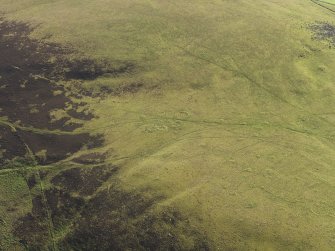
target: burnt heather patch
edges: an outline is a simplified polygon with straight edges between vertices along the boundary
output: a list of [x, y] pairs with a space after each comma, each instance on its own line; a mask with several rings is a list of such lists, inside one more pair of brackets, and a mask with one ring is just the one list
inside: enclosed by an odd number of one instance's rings
[[78, 168], [80, 167], [73, 168], [63, 171], [54, 177], [51, 182], [56, 186], [60, 187], [67, 192], [75, 192], [82, 196], [86, 196], [91, 195], [113, 174], [118, 170], [118, 167], [110, 165], [104, 164], [103, 165], [91, 168]]
[[51, 245], [53, 236], [52, 233], [63, 227], [67, 226], [84, 205], [84, 199], [71, 196], [70, 194], [56, 188], [52, 188], [45, 191], [43, 196], [41, 195], [36, 195], [32, 200], [32, 205], [33, 205], [31, 213], [17, 220], [14, 227], [14, 235], [20, 239], [19, 242], [25, 246], [29, 250], [47, 250]]
[[126, 192], [116, 187], [111, 189], [102, 191], [89, 201], [83, 210], [80, 218], [75, 224], [74, 231], [68, 234], [60, 245], [62, 250], [149, 250], [210, 250], [210, 244], [205, 236], [189, 224], [188, 220], [181, 215], [178, 211], [172, 208], [167, 208], [163, 211], [159, 212], [154, 212], [150, 209], [163, 198], [157, 197], [147, 197], [140, 194]]
[[[57, 44], [45, 43], [29, 38], [29, 35], [33, 29], [26, 24], [1, 20], [0, 21], [0, 118], [16, 128], [15, 132], [5, 126], [0, 125], [0, 164], [4, 169], [5, 163], [16, 157], [22, 157], [39, 152], [45, 156], [36, 156], [36, 160], [41, 164], [47, 164], [58, 161], [75, 152], [88, 143], [97, 146], [102, 142], [97, 138], [93, 138], [86, 134], [68, 134], [64, 135], [51, 132], [54, 130], [70, 132], [81, 126], [80, 122], [72, 123], [69, 119], [74, 118], [78, 121], [83, 121], [95, 118], [87, 108], [87, 104], [83, 102], [75, 103], [71, 100], [70, 95], [81, 98], [80, 81], [93, 80], [105, 74], [114, 77], [133, 70], [134, 64], [126, 63], [118, 67], [114, 67], [106, 61], [97, 62], [90, 59], [68, 60], [67, 56], [74, 52]], [[53, 119], [50, 112], [58, 110], [65, 111], [68, 115], [61, 118]], [[77, 82], [77, 87], [68, 89], [57, 83], [71, 81]], [[34, 133], [23, 128], [44, 129], [43, 133]], [[78, 93], [71, 93], [71, 90], [78, 91]]]
[[56, 134], [41, 134], [32, 132], [22, 131], [18, 131], [21, 138], [29, 147], [31, 151], [35, 156], [35, 160], [40, 164], [50, 164], [61, 160], [77, 151], [81, 149], [84, 145], [88, 147], [94, 147], [98, 146], [102, 144], [102, 139], [98, 136], [90, 136], [88, 133], [76, 134], [75, 135], [69, 134], [60, 135]]
[[[53, 182], [61, 185], [44, 191], [44, 196], [38, 194], [33, 197], [32, 201], [33, 207], [32, 212], [14, 222], [14, 233], [18, 240], [28, 250], [46, 250], [56, 246], [58, 250], [76, 250], [80, 251], [93, 250], [211, 250], [211, 243], [203, 233], [196, 229], [176, 208], [166, 208], [158, 212], [152, 210], [155, 204], [165, 198], [159, 196], [147, 195], [142, 192], [126, 192], [117, 185], [101, 190], [91, 197], [73, 195], [72, 191], [82, 192], [81, 187], [72, 186], [66, 181], [60, 179], [61, 177], [85, 175], [86, 171], [75, 168], [61, 173], [53, 178]], [[68, 233], [55, 241], [53, 237], [64, 230]], [[86, 191], [85, 194], [91, 194], [98, 187], [94, 187], [90, 192]], [[86, 180], [81, 180], [79, 186]], [[108, 168], [102, 172], [108, 172]], [[92, 179], [98, 178], [92, 175]], [[114, 173], [112, 168], [110, 174]], [[96, 171], [101, 174], [98, 170], [94, 169]]]
[[0, 125], [0, 167], [5, 164], [5, 160], [6, 160], [23, 157], [27, 154], [27, 149], [24, 143], [21, 139], [17, 132], [13, 131], [13, 129], [8, 126], [2, 125]]
[[[58, 186], [54, 186], [45, 190], [42, 184], [46, 182], [50, 173], [47, 171], [35, 171], [25, 174], [26, 182], [32, 197], [32, 207], [31, 212], [16, 220], [14, 227], [13, 234], [19, 238], [19, 243], [28, 250], [54, 250], [54, 233], [61, 231], [65, 228], [71, 225], [74, 220], [79, 216], [85, 205], [85, 197], [81, 196], [73, 196], [69, 191], [80, 193], [81, 189], [87, 189], [80, 180], [63, 180], [63, 176], [66, 179], [78, 178], [82, 173], [86, 173], [85, 168], [72, 168], [78, 172], [77, 175], [68, 175], [72, 169], [62, 171], [53, 178]], [[95, 179], [103, 178], [97, 175], [87, 178], [86, 182], [100, 182]], [[109, 176], [114, 172], [105, 170], [105, 176]], [[98, 186], [95, 186], [88, 194], [94, 193]], [[67, 189], [70, 185], [72, 189]], [[101, 181], [98, 185], [102, 185]]]

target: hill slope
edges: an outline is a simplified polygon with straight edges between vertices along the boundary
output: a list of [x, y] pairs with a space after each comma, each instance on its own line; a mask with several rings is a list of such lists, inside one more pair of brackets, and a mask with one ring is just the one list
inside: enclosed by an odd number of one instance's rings
[[[335, 18], [330, 1], [287, 0], [190, 1], [124, 0], [75, 1], [0, 0], [3, 16], [0, 32], [2, 51], [12, 51], [12, 57], [0, 61], [2, 77], [0, 127], [4, 146], [2, 169], [0, 173], [0, 249], [65, 250], [245, 250], [331, 250], [334, 245], [335, 211], [335, 180], [335, 71]], [[6, 106], [8, 94], [22, 108], [18, 114]], [[13, 45], [12, 49], [6, 49], [6, 43]]]

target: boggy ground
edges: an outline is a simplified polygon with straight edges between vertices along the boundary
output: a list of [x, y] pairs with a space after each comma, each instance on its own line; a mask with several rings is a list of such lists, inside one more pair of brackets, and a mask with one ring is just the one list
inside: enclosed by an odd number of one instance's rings
[[[75, 103], [66, 94], [65, 86], [55, 84], [60, 81], [83, 80], [92, 80], [106, 73], [114, 75], [127, 69], [127, 67], [120, 69], [110, 68], [106, 62], [98, 63], [88, 59], [69, 61], [64, 57], [72, 52], [68, 49], [64, 49], [55, 44], [46, 44], [29, 38], [29, 33], [33, 30], [27, 24], [1, 21], [0, 26], [0, 123], [0, 140], [1, 157], [0, 163], [3, 167], [8, 161], [18, 157], [25, 158], [32, 154], [36, 154], [44, 151], [43, 156], [34, 156], [39, 163], [48, 164], [58, 161], [77, 151], [86, 144], [97, 145], [102, 144], [102, 139], [98, 136], [92, 137], [88, 133], [72, 134], [53, 133], [54, 130], [70, 132], [81, 126], [80, 122], [71, 122], [71, 118], [81, 121], [89, 120], [94, 117], [85, 107], [85, 102]], [[59, 110], [65, 111], [68, 115], [57, 119], [52, 119], [51, 112]], [[77, 112], [77, 108], [83, 108], [81, 112]], [[26, 130], [33, 128], [36, 130]], [[39, 131], [35, 129], [44, 129]]]
[[314, 32], [314, 39], [321, 40], [326, 40], [330, 42], [330, 44], [334, 46], [335, 44], [335, 26], [327, 22], [318, 22], [310, 25], [310, 29]]

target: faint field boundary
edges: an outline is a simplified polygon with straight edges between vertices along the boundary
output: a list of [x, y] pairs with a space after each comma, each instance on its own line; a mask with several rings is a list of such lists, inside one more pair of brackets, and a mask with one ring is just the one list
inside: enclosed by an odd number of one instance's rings
[[[326, 1], [316, 0], [309, 0], [313, 3], [325, 9], [334, 13], [335, 13], [335, 3], [331, 3]], [[327, 5], [334, 6], [334, 9], [331, 9], [333, 8], [327, 6]]]

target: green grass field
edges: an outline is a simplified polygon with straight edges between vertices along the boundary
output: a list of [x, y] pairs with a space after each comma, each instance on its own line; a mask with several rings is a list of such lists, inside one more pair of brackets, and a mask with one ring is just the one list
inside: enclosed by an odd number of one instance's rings
[[[119, 167], [119, 172], [102, 184], [99, 191], [117, 184], [123, 191], [139, 194], [147, 198], [160, 197], [146, 212], [155, 215], [171, 207], [181, 213], [191, 227], [203, 235], [209, 242], [209, 250], [333, 250], [335, 243], [335, 74], [335, 49], [326, 41], [313, 39], [313, 33], [307, 26], [319, 22], [335, 23], [335, 13], [307, 0], [212, 0], [208, 1], [192, 0], [141, 0], [137, 1], [125, 0], [70, 0], [64, 1], [42, 0], [0, 0], [1, 11], [6, 20], [28, 23], [36, 28], [29, 36], [34, 39], [68, 46], [76, 50], [75, 56], [115, 62], [132, 62], [136, 69], [117, 78], [107, 75], [83, 83], [84, 89], [100, 91], [101, 87], [116, 88], [140, 82], [141, 87], [138, 91], [100, 97], [82, 98], [96, 117], [73, 132], [87, 132], [104, 135], [105, 143], [93, 151], [107, 153], [105, 162]], [[68, 168], [73, 159], [92, 150], [83, 149], [61, 161], [44, 166], [29, 166], [0, 170], [0, 250], [25, 250], [13, 232], [17, 219], [28, 213], [32, 207], [31, 197], [51, 186], [51, 177]], [[197, 250], [193, 239], [177, 223], [175, 232], [181, 243], [178, 250]], [[48, 178], [36, 188], [29, 190], [23, 176], [48, 169]], [[59, 250], [58, 244], [72, 229], [72, 225], [51, 231], [50, 250]], [[134, 222], [147, 216], [143, 212]], [[101, 247], [96, 242], [97, 250], [109, 250]], [[55, 111], [58, 115], [62, 117], [62, 111]], [[89, 250], [71, 248], [63, 250]], [[138, 250], [130, 247], [124, 250]], [[9, 211], [16, 205], [17, 210]], [[331, 0], [323, 2], [335, 3]]]
[[323, 2], [331, 4], [335, 4], [335, 1], [333, 0], [327, 0], [325, 1], [321, 1]]

